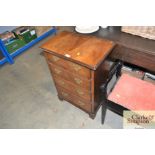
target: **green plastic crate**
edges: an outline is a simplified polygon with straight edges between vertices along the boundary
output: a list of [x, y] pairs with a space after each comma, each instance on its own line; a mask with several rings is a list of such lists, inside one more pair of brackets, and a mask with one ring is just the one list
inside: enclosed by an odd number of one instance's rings
[[11, 53], [17, 50], [22, 47], [26, 44], [24, 40], [18, 39], [14, 39], [14, 40], [6, 44], [5, 45], [7, 49], [8, 52]]
[[16, 29], [12, 31], [14, 33], [17, 38], [22, 39], [27, 43], [28, 43], [37, 38], [37, 35], [34, 27], [24, 26], [17, 28]]
[[32, 30], [25, 32], [21, 34], [20, 33], [20, 37], [21, 37], [26, 41], [24, 42], [28, 43], [37, 38], [37, 36], [35, 30]]

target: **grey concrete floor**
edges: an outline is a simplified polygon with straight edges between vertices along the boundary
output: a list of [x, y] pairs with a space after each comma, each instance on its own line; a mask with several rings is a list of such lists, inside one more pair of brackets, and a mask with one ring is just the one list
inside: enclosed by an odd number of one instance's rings
[[[19, 56], [15, 60], [15, 64], [13, 65], [6, 64], [0, 68], [0, 128], [6, 129], [17, 128], [15, 129], [26, 128], [88, 128], [107, 128], [105, 129], [114, 128], [122, 128], [122, 118], [116, 114], [108, 110], [106, 117], [105, 124], [101, 126], [101, 110], [99, 110], [95, 119], [94, 120], [90, 119], [88, 115], [84, 112], [65, 101], [61, 102], [57, 97], [57, 93], [52, 79], [47, 65], [44, 57], [39, 54], [43, 51], [39, 47], [42, 43], [48, 40], [50, 36], [49, 37], [40, 42]], [[59, 29], [59, 31], [66, 29], [67, 30], [73, 30], [73, 28], [64, 27]]]

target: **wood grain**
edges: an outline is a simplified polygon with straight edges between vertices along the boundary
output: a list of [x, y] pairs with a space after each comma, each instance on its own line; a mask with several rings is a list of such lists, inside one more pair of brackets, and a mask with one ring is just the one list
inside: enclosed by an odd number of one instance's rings
[[55, 55], [71, 61], [75, 62], [79, 64], [87, 67], [94, 70], [98, 67], [111, 51], [115, 45], [115, 43], [114, 42], [92, 36], [69, 32], [63, 32], [54, 37], [47, 42], [41, 46], [42, 49]]
[[[91, 78], [90, 75], [90, 71], [89, 69], [85, 67], [72, 62], [68, 60], [63, 59], [56, 56], [52, 55], [48, 53], [45, 53], [46, 56], [49, 64], [54, 65], [56, 65], [58, 67], [62, 67], [64, 70], [69, 71], [82, 77], [83, 78], [89, 79]], [[57, 61], [53, 61], [53, 58], [57, 59]]]

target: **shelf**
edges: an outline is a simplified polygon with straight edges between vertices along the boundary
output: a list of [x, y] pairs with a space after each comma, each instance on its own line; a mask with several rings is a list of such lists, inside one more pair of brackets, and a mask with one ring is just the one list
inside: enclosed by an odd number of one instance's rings
[[8, 59], [4, 58], [0, 60], [0, 65], [2, 65], [6, 63], [8, 61], [6, 60]]
[[37, 43], [48, 36], [52, 34], [55, 34], [56, 32], [56, 30], [54, 26], [52, 29], [46, 32], [42, 35], [38, 37], [21, 48], [10, 54], [9, 54], [4, 45], [4, 44], [1, 43], [0, 45], [2, 49], [0, 49], [4, 52], [2, 52], [5, 56], [4, 58], [0, 60], [0, 65], [2, 65], [6, 63], [6, 62], [10, 62], [8, 63], [12, 64], [14, 63], [13, 58], [24, 52], [26, 50], [33, 46], [33, 45]]

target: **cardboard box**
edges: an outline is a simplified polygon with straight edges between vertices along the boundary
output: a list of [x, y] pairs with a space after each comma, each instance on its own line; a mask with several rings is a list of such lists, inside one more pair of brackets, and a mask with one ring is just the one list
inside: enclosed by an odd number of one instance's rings
[[11, 32], [7, 31], [5, 32], [1, 34], [0, 33], [0, 38], [3, 42], [4, 44], [14, 39], [15, 37], [15, 35]]
[[39, 36], [40, 36], [52, 29], [52, 26], [35, 26], [36, 32], [38, 37]]

